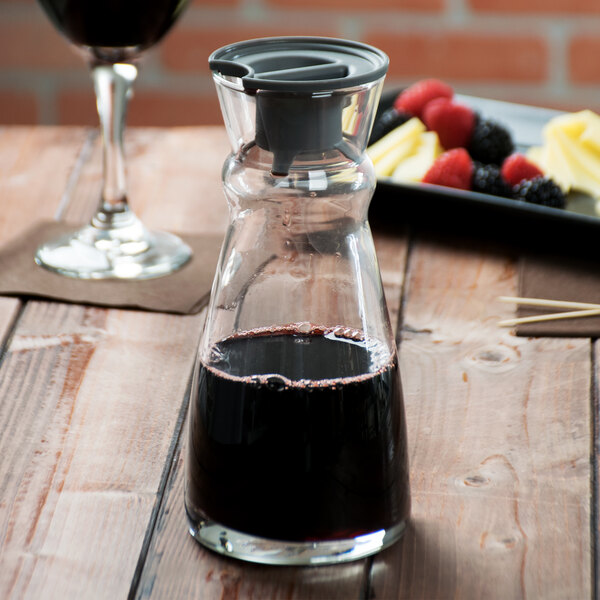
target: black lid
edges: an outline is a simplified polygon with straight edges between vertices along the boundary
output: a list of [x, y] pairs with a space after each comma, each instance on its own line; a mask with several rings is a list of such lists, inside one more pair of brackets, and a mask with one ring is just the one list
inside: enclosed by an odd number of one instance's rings
[[330, 38], [308, 37], [275, 37], [238, 42], [216, 50], [209, 58], [210, 68], [219, 76], [239, 78], [245, 92], [256, 95], [256, 142], [258, 146], [273, 153], [273, 173], [286, 174], [296, 155], [301, 152], [325, 150], [339, 146], [343, 142], [342, 125], [343, 95], [334, 92], [377, 81], [385, 75], [389, 61], [387, 56], [376, 48], [357, 42]]
[[212, 70], [226, 76], [239, 77], [246, 90], [265, 90], [295, 92], [312, 92], [336, 90], [372, 82], [384, 76], [388, 67], [389, 60], [386, 54], [376, 48], [357, 42], [332, 38], [310, 37], [272, 37], [239, 42], [221, 48], [212, 53], [209, 58], [209, 65]]

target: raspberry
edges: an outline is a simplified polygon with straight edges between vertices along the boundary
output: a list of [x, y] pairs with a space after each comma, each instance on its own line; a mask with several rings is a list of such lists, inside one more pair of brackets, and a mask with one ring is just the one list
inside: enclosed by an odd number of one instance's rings
[[504, 179], [509, 185], [514, 186], [525, 180], [530, 180], [538, 177], [543, 176], [543, 172], [523, 155], [518, 153], [515, 153], [506, 158], [502, 165], [501, 172]]
[[492, 120], [476, 118], [475, 126], [473, 132], [468, 148], [469, 152], [473, 159], [485, 164], [490, 164], [501, 165], [505, 158], [514, 152], [514, 146], [510, 133], [500, 124]]
[[445, 152], [438, 157], [424, 176], [422, 182], [427, 183], [434, 184], [466, 190], [470, 190], [473, 170], [473, 162], [467, 151], [463, 148], [456, 148]]
[[383, 112], [374, 123], [368, 145], [373, 144], [395, 128], [409, 120], [410, 116], [406, 113], [402, 113], [392, 107]]
[[475, 112], [470, 108], [461, 104], [457, 104], [446, 98], [437, 98], [427, 103], [423, 111], [423, 120], [428, 129], [436, 131], [440, 140], [442, 147], [447, 150], [458, 147], [466, 147], [471, 139], [475, 123]]
[[421, 118], [423, 110], [428, 102], [434, 99], [442, 97], [450, 99], [453, 97], [453, 88], [441, 81], [436, 79], [423, 79], [408, 87], [398, 95], [394, 103], [394, 107], [400, 112], [405, 112], [413, 116]]
[[508, 198], [512, 198], [512, 186], [509, 186], [502, 177], [499, 167], [492, 165], [486, 165], [479, 163], [475, 163], [474, 168], [471, 187], [472, 191]]
[[514, 199], [554, 208], [564, 208], [566, 204], [566, 196], [559, 186], [553, 180], [543, 177], [537, 177], [531, 180], [525, 180], [513, 188]]

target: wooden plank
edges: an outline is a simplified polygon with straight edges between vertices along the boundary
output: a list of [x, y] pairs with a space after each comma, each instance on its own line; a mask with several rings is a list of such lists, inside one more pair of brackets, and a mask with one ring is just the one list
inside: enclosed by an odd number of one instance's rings
[[[183, 501], [184, 463], [187, 427], [183, 428], [180, 451], [169, 480], [137, 591], [136, 598], [240, 598], [338, 599], [360, 598], [365, 584], [370, 562], [366, 560], [344, 565], [314, 569], [282, 568], [272, 569], [225, 559], [204, 549], [191, 538], [187, 532]], [[394, 324], [400, 302], [406, 253], [406, 239], [400, 235], [379, 234], [374, 236], [386, 295]]]
[[[0, 448], [4, 460], [0, 464], [1, 497], [0, 504], [0, 596], [60, 598], [69, 597], [115, 598], [127, 595], [163, 480], [163, 468], [169, 463], [180, 428], [180, 413], [203, 316], [184, 317], [155, 313], [103, 309], [33, 301], [27, 305], [16, 328], [0, 370]], [[153, 176], [141, 177], [129, 187], [133, 195], [143, 197], [141, 216], [151, 225], [174, 229], [185, 220], [188, 230], [204, 231], [225, 225], [227, 208], [221, 196], [217, 209], [212, 206], [216, 193], [198, 194], [212, 184], [201, 180], [203, 167], [195, 168], [196, 177], [188, 175], [192, 159], [201, 163], [207, 147], [216, 152], [227, 147], [224, 131], [215, 130], [205, 138], [202, 129], [188, 133], [133, 130], [131, 138], [145, 142], [130, 162], [131, 171], [144, 173], [146, 168], [137, 164], [151, 158], [156, 161]], [[91, 214], [100, 188], [92, 150], [81, 167], [81, 176], [71, 183], [71, 201], [62, 212], [67, 219], [76, 220]], [[173, 165], [187, 152], [195, 153], [179, 171]], [[158, 212], [151, 209], [153, 203], [161, 203]]]
[[591, 483], [592, 488], [591, 533], [591, 540], [593, 552], [591, 570], [592, 568], [592, 599], [597, 600], [600, 596], [600, 509], [599, 505], [600, 493], [600, 375], [599, 371], [600, 342], [594, 341], [593, 348], [594, 379], [591, 388], [592, 424], [593, 443], [591, 447], [591, 459], [594, 477]]
[[521, 339], [496, 326], [497, 321], [511, 314], [512, 308], [494, 301], [498, 295], [516, 295], [515, 263], [502, 253], [427, 241], [418, 243], [411, 254], [401, 346], [401, 365], [406, 401], [413, 501], [413, 525], [403, 541], [374, 560], [369, 598], [585, 598], [590, 596], [590, 418], [589, 395], [591, 369], [589, 339]]
[[390, 232], [374, 229], [373, 235], [384, 291], [387, 306], [393, 331], [396, 334], [399, 320], [408, 250], [408, 231], [404, 228], [398, 227], [397, 231]]
[[6, 127], [0, 134], [0, 197], [2, 201], [2, 211], [0, 211], [0, 240], [7, 241], [27, 227], [37, 219], [49, 219], [53, 217], [68, 186], [69, 180], [78, 163], [78, 159], [89, 135], [89, 130], [81, 128], [35, 127]]
[[[50, 218], [55, 214], [88, 136], [88, 131], [81, 128], [62, 129], [54, 127], [33, 128], [29, 127], [5, 127], [0, 130], [0, 199], [2, 206], [0, 213], [0, 244], [16, 236], [38, 218]], [[20, 299], [4, 297], [0, 299], [0, 348], [21, 306]]]
[[7, 433], [0, 439], [2, 491], [0, 529], [3, 550], [0, 562], [0, 597], [124, 597], [128, 590], [154, 503], [187, 383], [202, 317], [181, 317], [140, 312], [113, 311], [54, 303], [32, 302], [26, 306], [3, 363], [0, 393], [0, 430]]
[[6, 297], [0, 297], [0, 362], [2, 358], [2, 347], [6, 342], [12, 326], [18, 315], [21, 305], [21, 303], [18, 299]]
[[[228, 212], [221, 184], [221, 167], [230, 150], [225, 131], [221, 127], [166, 128], [132, 129], [126, 132], [125, 152], [130, 206], [149, 228], [167, 228], [173, 231], [184, 233], [195, 233], [225, 231]], [[86, 222], [92, 216], [100, 197], [102, 182], [102, 163], [100, 139], [96, 139], [88, 160], [72, 193], [72, 200], [64, 214], [64, 219], [71, 222]]]

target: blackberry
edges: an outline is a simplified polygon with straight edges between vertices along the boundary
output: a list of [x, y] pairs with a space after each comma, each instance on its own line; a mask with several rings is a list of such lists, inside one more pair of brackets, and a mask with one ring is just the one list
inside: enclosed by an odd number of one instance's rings
[[509, 198], [512, 197], [512, 188], [506, 182], [502, 176], [499, 167], [495, 165], [475, 162], [471, 185], [471, 191]]
[[560, 187], [553, 180], [543, 177], [537, 177], [533, 179], [524, 181], [514, 187], [513, 190], [514, 198], [518, 200], [554, 208], [564, 208], [566, 204], [566, 196]]
[[407, 113], [399, 111], [393, 107], [391, 107], [384, 111], [375, 121], [369, 140], [368, 145], [371, 145], [383, 137], [392, 130], [406, 122], [411, 118]]
[[507, 129], [498, 123], [492, 120], [484, 119], [477, 115], [471, 139], [469, 143], [468, 150], [473, 159], [485, 164], [492, 164], [500, 166], [505, 158], [514, 152], [514, 146], [511, 135]]

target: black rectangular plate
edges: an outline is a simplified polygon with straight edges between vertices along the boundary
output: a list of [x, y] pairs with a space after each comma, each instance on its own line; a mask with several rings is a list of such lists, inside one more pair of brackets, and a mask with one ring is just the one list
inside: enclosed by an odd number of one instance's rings
[[[595, 251], [595, 247], [600, 245], [600, 217], [595, 214], [595, 200], [588, 196], [574, 193], [569, 194], [566, 209], [558, 209], [535, 205], [494, 196], [427, 184], [401, 184], [393, 182], [390, 178], [379, 178], [370, 210], [371, 222], [415, 223], [461, 234], [469, 233], [485, 237], [491, 237], [517, 244], [525, 243], [558, 250], [561, 244], [569, 245], [569, 250]], [[551, 118], [562, 113], [558, 111], [488, 99], [457, 95], [456, 101], [471, 106], [484, 117], [495, 120], [505, 126], [511, 133], [517, 151], [526, 152], [529, 147], [542, 144], [542, 129]], [[389, 92], [382, 97], [380, 111], [391, 105], [398, 92]]]

